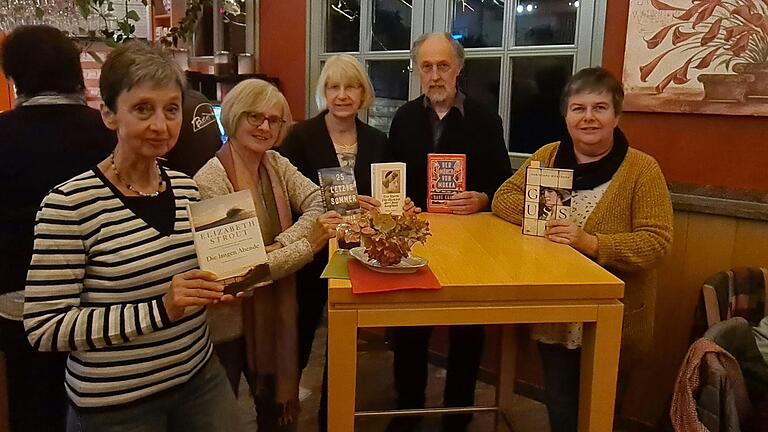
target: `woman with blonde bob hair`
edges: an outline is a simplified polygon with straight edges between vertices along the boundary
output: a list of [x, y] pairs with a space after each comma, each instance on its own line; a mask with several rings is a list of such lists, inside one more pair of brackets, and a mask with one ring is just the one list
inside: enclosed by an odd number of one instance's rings
[[[225, 368], [233, 390], [237, 393], [241, 373], [245, 374], [256, 403], [258, 431], [294, 431], [299, 409], [296, 322], [297, 313], [294, 272], [312, 260], [315, 253], [323, 249], [335, 232], [335, 226], [341, 219], [334, 211], [321, 216], [323, 208], [318, 187], [301, 173], [285, 158], [272, 149], [282, 142], [292, 117], [287, 102], [276, 86], [261, 80], [250, 79], [237, 84], [226, 96], [222, 106], [222, 123], [229, 140], [194, 177], [203, 199], [223, 195], [242, 190], [249, 190], [253, 198], [267, 252], [271, 276], [274, 281], [271, 285], [255, 289], [252, 295], [241, 297], [239, 301], [210, 308], [210, 327], [215, 349]], [[292, 213], [300, 215], [294, 224]]]
[[[316, 99], [318, 107], [321, 111], [317, 116], [297, 124], [292, 129], [280, 151], [285, 156], [307, 177], [316, 178], [318, 169], [332, 167], [345, 167], [354, 173], [358, 191], [358, 201], [363, 209], [374, 208], [381, 204], [369, 196], [371, 191], [370, 164], [392, 161], [387, 138], [384, 133], [360, 120], [357, 116], [360, 110], [369, 108], [374, 104], [375, 96], [371, 82], [362, 65], [352, 56], [345, 54], [331, 56], [326, 62], [320, 74], [316, 89]], [[299, 339], [300, 365], [302, 370], [306, 365], [310, 354], [315, 331], [327, 299], [327, 289], [319, 277], [325, 265], [327, 252], [323, 252], [314, 262], [298, 273]], [[322, 406], [319, 417], [321, 431], [325, 428], [324, 416], [325, 412]], [[413, 204], [407, 199], [406, 208], [413, 209]]]

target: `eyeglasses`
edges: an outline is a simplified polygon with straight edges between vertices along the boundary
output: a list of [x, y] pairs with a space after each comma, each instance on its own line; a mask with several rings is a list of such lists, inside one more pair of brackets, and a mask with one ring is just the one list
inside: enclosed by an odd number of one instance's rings
[[452, 69], [452, 65], [447, 63], [443, 63], [433, 64], [424, 63], [424, 64], [419, 65], [419, 69], [420, 69], [422, 73], [427, 74], [431, 73], [435, 68], [439, 74], [444, 74]]
[[326, 91], [327, 91], [333, 94], [337, 94], [344, 90], [345, 92], [358, 91], [362, 90], [362, 86], [359, 84], [349, 85], [331, 84], [325, 85]]
[[276, 129], [282, 126], [286, 121], [282, 118], [278, 116], [268, 116], [263, 113], [246, 111], [244, 114], [246, 117], [246, 119], [251, 126], [258, 127], [262, 125], [266, 119], [268, 123], [270, 128]]

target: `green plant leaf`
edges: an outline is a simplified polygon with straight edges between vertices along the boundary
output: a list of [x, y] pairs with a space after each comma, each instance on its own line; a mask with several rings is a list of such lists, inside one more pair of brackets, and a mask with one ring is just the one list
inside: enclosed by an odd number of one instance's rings
[[140, 17], [138, 13], [134, 10], [131, 10], [126, 14], [126, 18], [129, 20], [136, 21], [136, 22], [140, 21]]

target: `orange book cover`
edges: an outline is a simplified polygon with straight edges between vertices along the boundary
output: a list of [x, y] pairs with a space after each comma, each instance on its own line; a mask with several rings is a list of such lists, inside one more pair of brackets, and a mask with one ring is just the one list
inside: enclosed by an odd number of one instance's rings
[[428, 158], [427, 199], [427, 211], [431, 213], [448, 213], [447, 201], [457, 194], [466, 190], [466, 154], [445, 154], [429, 153]]

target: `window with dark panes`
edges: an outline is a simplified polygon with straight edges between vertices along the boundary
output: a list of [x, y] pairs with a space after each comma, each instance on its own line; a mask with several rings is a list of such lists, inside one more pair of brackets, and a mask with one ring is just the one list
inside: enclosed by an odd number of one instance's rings
[[367, 62], [368, 72], [376, 94], [374, 105], [368, 112], [368, 124], [388, 133], [391, 122], [397, 109], [409, 99], [409, 60], [376, 60]]
[[375, 105], [362, 116], [373, 126], [386, 131], [394, 113], [401, 104], [420, 95], [418, 75], [409, 71], [409, 50], [416, 38], [427, 32], [447, 32], [465, 47], [465, 66], [459, 78], [459, 89], [501, 116], [504, 125], [508, 148], [512, 153], [531, 154], [543, 145], [560, 139], [566, 130], [560, 111], [560, 95], [565, 84], [575, 70], [600, 64], [604, 16], [607, 0], [325, 0], [310, 3], [310, 62], [309, 87], [313, 89], [323, 61], [332, 55], [343, 52], [356, 56], [367, 68], [376, 93]]

